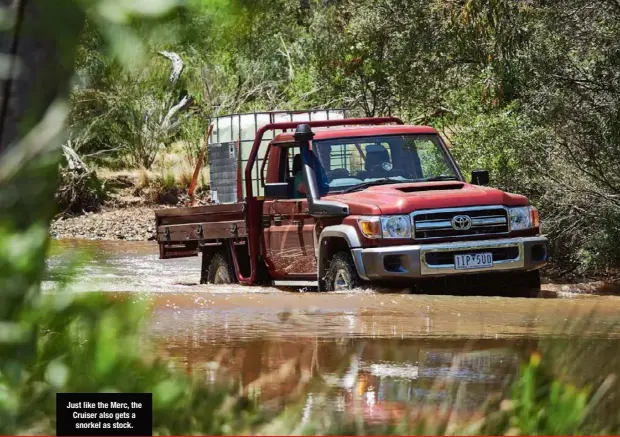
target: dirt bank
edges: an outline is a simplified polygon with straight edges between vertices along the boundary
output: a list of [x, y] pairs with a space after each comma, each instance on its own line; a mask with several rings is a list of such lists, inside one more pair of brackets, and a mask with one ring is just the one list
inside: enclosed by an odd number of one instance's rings
[[[132, 171], [121, 171], [115, 172], [103, 170], [96, 173], [103, 182], [107, 189], [107, 198], [99, 210], [95, 212], [85, 212], [78, 216], [61, 215], [53, 221], [50, 231], [52, 237], [62, 239], [115, 240], [146, 241], [155, 239], [155, 210], [164, 208], [185, 206], [189, 204], [190, 199], [187, 193], [187, 187], [173, 177], [170, 186], [163, 186], [158, 176], [148, 172]], [[199, 186], [196, 192], [196, 205], [210, 204], [210, 193]]]
[[142, 241], [155, 239], [155, 221], [154, 210], [162, 206], [139, 206], [137, 207], [115, 208], [105, 209], [97, 213], [87, 213], [81, 216], [66, 218], [59, 218], [52, 223], [50, 232], [53, 238], [70, 239], [74, 238], [96, 240], [119, 240]]

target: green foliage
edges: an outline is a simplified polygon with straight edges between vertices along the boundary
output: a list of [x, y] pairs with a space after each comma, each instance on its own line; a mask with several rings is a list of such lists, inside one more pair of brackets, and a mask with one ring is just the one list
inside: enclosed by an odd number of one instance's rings
[[53, 434], [55, 427], [56, 392], [153, 392], [154, 433], [161, 435], [244, 433], [260, 419], [255, 404], [235, 393], [235, 387], [209, 387], [172, 370], [165, 363], [149, 357], [153, 354], [148, 347], [141, 346], [140, 327], [146, 313], [144, 307], [134, 302], [119, 302], [101, 295], [74, 296], [61, 292], [38, 300], [36, 305], [21, 314], [21, 320], [41, 327], [38, 336], [36, 355], [29, 360], [23, 359], [14, 360], [11, 371], [5, 367], [0, 377], [0, 391], [3, 395], [0, 405], [0, 430], [3, 434], [34, 433]]
[[[554, 239], [552, 259], [559, 271], [608, 271], [617, 264], [620, 254], [611, 237], [617, 232], [608, 217], [617, 216], [620, 206], [619, 151], [620, 66], [616, 43], [620, 34], [620, 11], [614, 1], [573, 0], [538, 3], [503, 0], [474, 0], [465, 2], [386, 0], [301, 1], [297, 0], [250, 1], [192, 0], [187, 10], [179, 9], [153, 26], [135, 25], [129, 29], [134, 38], [140, 36], [147, 55], [131, 63], [135, 67], [128, 71], [121, 69], [116, 49], [104, 51], [101, 39], [108, 36], [92, 17], [83, 36], [77, 61], [81, 80], [72, 93], [72, 129], [83, 130], [94, 120], [101, 120], [87, 142], [89, 152], [110, 151], [105, 165], [147, 165], [160, 148], [152, 146], [182, 139], [194, 154], [211, 115], [246, 111], [319, 107], [346, 107], [351, 115], [397, 115], [412, 123], [436, 125], [453, 142], [455, 154], [465, 170], [488, 168], [495, 186], [528, 195], [541, 211], [544, 229]], [[141, 128], [146, 95], [160, 100], [161, 84], [167, 66], [153, 55], [162, 49], [177, 51], [187, 63], [182, 88], [197, 98], [197, 108], [189, 123], [171, 137], [144, 142]]]
[[436, 119], [434, 124], [449, 138], [453, 146], [452, 150], [461, 168], [467, 176], [474, 169], [488, 169], [494, 186], [512, 192], [528, 195], [536, 202], [540, 193], [540, 174], [547, 167], [544, 152], [541, 146], [546, 140], [545, 131], [534, 124], [522, 113], [520, 102], [514, 101], [508, 105], [499, 107], [481, 102], [480, 97], [484, 92], [485, 82], [481, 79], [474, 86], [449, 93], [445, 101], [451, 109], [450, 113]]
[[[199, 60], [188, 41], [203, 49], [201, 25], [223, 18], [220, 28], [212, 31], [216, 41], [227, 41], [213, 58], [188, 75], [187, 88], [195, 87], [203, 67], [215, 69], [214, 87], [199, 95], [221, 110], [250, 108], [284, 98], [314, 104], [346, 103], [367, 114], [396, 110], [414, 119], [433, 120], [452, 136], [456, 152], [468, 167], [488, 165], [505, 188], [530, 189], [549, 212], [555, 231], [561, 237], [565, 222], [555, 220], [572, 206], [600, 217], [598, 221], [576, 222], [567, 234], [581, 235], [575, 240], [558, 239], [570, 249], [580, 246], [590, 259], [609, 263], [618, 260], [612, 241], [617, 235], [616, 174], [601, 158], [617, 159], [615, 104], [617, 20], [613, 3], [595, 10], [598, 20], [590, 22], [581, 15], [589, 3], [575, 0], [566, 3], [572, 14], [563, 14], [564, 1], [535, 9], [500, 0], [445, 4], [412, 5], [402, 0], [362, 2], [354, 9], [349, 1], [324, 8], [317, 2], [311, 9], [296, 1], [224, 2], [193, 2], [204, 13], [194, 17], [175, 13], [164, 24], [176, 30], [191, 22], [169, 45], [181, 44]], [[67, 108], [58, 103], [32, 115], [32, 129], [0, 157], [0, 434], [52, 434], [54, 426], [56, 391], [128, 391], [153, 393], [156, 434], [237, 434], [258, 432], [269, 417], [251, 399], [238, 395], [235, 386], [213, 387], [175, 372], [153, 356], [153, 350], [139, 342], [146, 309], [115, 296], [73, 295], [58, 290], [42, 295], [40, 289], [49, 244], [48, 225], [54, 211], [52, 199], [59, 161], [60, 134]], [[553, 368], [554, 360], [544, 365], [538, 354], [533, 356], [502, 400], [491, 405], [482, 419], [462, 429], [451, 429], [446, 418], [427, 415], [402, 423], [364, 427], [359, 417], [326, 416], [300, 426], [299, 407], [286, 411], [266, 429], [286, 433], [483, 433], [564, 434], [617, 432], [617, 421], [592, 419], [610, 384], [605, 382], [595, 391], [569, 385], [556, 376], [570, 367]], [[150, 29], [134, 24], [132, 13], [158, 14], [173, 3], [167, 0], [147, 2], [108, 0], [89, 4], [89, 20], [78, 62], [86, 81], [74, 90], [71, 126], [87, 126], [103, 135], [83, 135], [82, 150], [101, 151], [100, 146], [127, 151], [123, 143], [138, 136], [141, 96], [164, 97], [149, 85], [164, 77], [162, 68], [127, 70], [118, 67], [128, 59], [126, 44]], [[77, 12], [73, 2], [54, 5], [63, 13]], [[560, 92], [567, 74], [573, 85], [567, 93]], [[454, 37], [450, 28], [461, 24], [466, 32]], [[571, 190], [568, 198], [556, 199], [564, 186]], [[602, 230], [608, 231], [599, 239], [582, 238]], [[587, 113], [580, 119], [569, 110], [576, 107]], [[299, 19], [288, 26], [267, 26], [290, 21], [290, 15]], [[93, 53], [109, 49], [118, 59]], [[542, 61], [529, 48], [551, 55]], [[163, 176], [162, 185], [174, 184], [174, 177]], [[510, 26], [524, 26], [531, 32], [522, 33]], [[76, 34], [78, 28], [67, 28], [62, 35]], [[264, 39], [250, 38], [264, 28]], [[232, 92], [233, 99], [221, 100], [225, 92]], [[462, 38], [455, 44], [443, 46], [452, 38]], [[523, 172], [525, 162], [537, 171]], [[593, 199], [605, 202], [593, 209]], [[225, 39], [234, 28], [237, 36]], [[543, 78], [531, 71], [547, 72]], [[92, 117], [102, 120], [93, 127]]]
[[65, 169], [61, 169], [60, 174], [60, 182], [59, 187], [56, 193], [56, 202], [60, 210], [64, 214], [80, 214], [84, 212], [94, 212], [99, 210], [104, 201], [108, 196], [107, 188], [104, 182], [99, 179], [95, 172], [88, 171], [80, 172], [72, 171]]
[[[618, 178], [618, 109], [620, 105], [617, 46], [620, 31], [617, 5], [610, 1], [599, 5], [591, 0], [552, 1], [544, 4], [501, 0], [477, 0], [465, 2], [382, 0], [301, 1], [295, 0], [249, 1], [193, 0], [187, 10], [179, 10], [157, 23], [157, 27], [138, 25], [131, 27], [132, 35], [141, 37], [148, 56], [128, 72], [120, 69], [116, 50], [102, 50], [102, 31], [90, 21], [80, 45], [78, 67], [84, 78], [73, 92], [72, 124], [77, 130], [94, 119], [102, 118], [88, 148], [92, 151], [109, 150], [118, 159], [106, 159], [108, 165], [128, 160], [127, 165], [147, 164], [158, 149], [140, 139], [145, 96], [158, 96], [167, 65], [152, 58], [158, 50], [175, 50], [187, 64], [182, 87], [197, 99], [197, 109], [190, 122], [172, 137], [155, 141], [163, 144], [182, 139], [188, 147], [188, 158], [196, 152], [209, 116], [244, 111], [317, 107], [346, 107], [352, 115], [397, 115], [412, 123], [430, 123], [440, 128], [455, 146], [453, 150], [466, 173], [475, 168], [489, 168], [494, 186], [528, 195], [541, 210], [545, 232], [554, 238], [552, 259], [560, 269], [603, 270], [611, 268], [620, 255], [611, 238], [616, 233], [609, 217], [618, 215], [620, 186]], [[583, 209], [588, 217], [574, 216]]]
[[[45, 260], [49, 244], [48, 228], [54, 209], [53, 195], [60, 159], [61, 132], [67, 110], [61, 102], [50, 105], [26, 135], [13, 139], [13, 145], [0, 156], [0, 434], [54, 434], [55, 392], [106, 391], [152, 392], [154, 404], [154, 426], [157, 433], [166, 434], [201, 433], [215, 434], [244, 433], [260, 419], [254, 404], [236, 393], [235, 387], [209, 387], [173, 371], [164, 363], [152, 358], [152, 351], [138, 340], [141, 324], [146, 314], [145, 309], [133, 302], [120, 302], [112, 296], [88, 294], [80, 296], [68, 294], [59, 289], [43, 295], [40, 291], [41, 280], [46, 271]], [[101, 2], [92, 6], [99, 11], [98, 20], [126, 21], [128, 12], [158, 13], [169, 1], [151, 2], [147, 5], [137, 2]], [[77, 5], [71, 2], [62, 2], [55, 6], [60, 13], [71, 14], [76, 12]], [[14, 99], [20, 104], [30, 97], [18, 94]], [[76, 36], [79, 29], [75, 28], [62, 30]], [[52, 272], [51, 276], [66, 279], [66, 272], [58, 274]], [[65, 41], [67, 49], [72, 45]]]
[[512, 414], [508, 422], [513, 430], [522, 435], [558, 435], [575, 434], [577, 430], [581, 429], [585, 419], [587, 402], [591, 394], [586, 390], [581, 390], [571, 385], [564, 384], [549, 377], [540, 363], [541, 357], [535, 353], [531, 358], [529, 364], [522, 367], [520, 378], [513, 385], [511, 402], [504, 407]]
[[159, 178], [157, 182], [158, 182], [161, 188], [166, 191], [170, 190], [174, 188], [176, 183], [175, 174], [170, 171], [164, 171]]
[[[340, 413], [324, 414], [319, 417], [312, 417], [305, 426], [299, 426], [294, 432], [306, 435], [523, 435], [590, 435], [605, 432], [613, 433], [615, 428], [615, 413], [610, 414], [603, 421], [595, 412], [610, 385], [607, 379], [594, 393], [588, 388], [581, 388], [565, 382], [552, 371], [554, 363], [548, 359], [544, 361], [539, 353], [533, 353], [528, 362], [522, 364], [519, 372], [502, 395], [490, 398], [484, 410], [479, 412], [479, 420], [475, 416], [460, 422], [453, 422], [454, 406], [421, 408], [408, 411], [401, 420], [388, 423], [365, 423], [358, 417]], [[325, 399], [318, 394], [315, 401], [319, 405]]]

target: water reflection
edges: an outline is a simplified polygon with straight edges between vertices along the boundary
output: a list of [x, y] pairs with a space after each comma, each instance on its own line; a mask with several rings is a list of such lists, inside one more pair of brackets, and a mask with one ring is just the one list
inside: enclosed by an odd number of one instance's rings
[[536, 350], [555, 361], [575, 350], [578, 340], [566, 323], [596, 312], [585, 329], [577, 331], [587, 344], [586, 356], [596, 356], [596, 366], [580, 357], [570, 376], [575, 382], [598, 384], [607, 374], [594, 372], [592, 367], [609, 373], [619, 362], [618, 298], [604, 298], [577, 300], [542, 300], [399, 295], [391, 296], [364, 293], [345, 295], [270, 293], [255, 295], [231, 292], [227, 294], [193, 293], [154, 293], [148, 297], [153, 303], [151, 335], [159, 346], [161, 354], [170, 357], [178, 367], [211, 381], [237, 379], [248, 394], [258, 396], [267, 406], [274, 402], [278, 405], [290, 400], [303, 401], [306, 415], [323, 411], [357, 412], [370, 422], [399, 418], [406, 410], [432, 406], [457, 408], [459, 414], [474, 414], [492, 394], [501, 392], [516, 373], [520, 363]]
[[[484, 340], [364, 339], [356, 338], [325, 340], [313, 338], [296, 338], [295, 341], [252, 339], [236, 342], [232, 347], [224, 348], [212, 339], [187, 338], [183, 341], [162, 338], [159, 343], [163, 353], [171, 357], [179, 367], [196, 374], [201, 374], [212, 383], [218, 379], [238, 378], [251, 394], [259, 394], [264, 402], [284, 397], [294, 398], [304, 394], [311, 403], [313, 393], [321, 394], [332, 388], [332, 397], [342, 409], [351, 409], [357, 399], [365, 415], [379, 415], [396, 413], [408, 406], [448, 403], [454, 402], [454, 389], [460, 385], [466, 385], [467, 389], [460, 400], [460, 407], [473, 410], [480, 406], [490, 394], [501, 391], [509, 376], [514, 374], [520, 361], [536, 344], [521, 340]], [[313, 381], [308, 392], [304, 385]]]
[[[520, 362], [536, 349], [565, 370], [563, 374], [576, 383], [597, 385], [610, 373], [620, 368], [618, 316], [620, 312], [620, 298], [609, 296], [578, 297], [569, 295], [550, 300], [449, 296], [434, 296], [399, 294], [383, 294], [370, 290], [348, 293], [310, 293], [286, 292], [271, 288], [233, 286], [229, 287], [197, 285], [200, 265], [199, 258], [159, 261], [155, 244], [116, 242], [69, 242], [59, 242], [61, 250], [48, 261], [52, 268], [65, 265], [76, 249], [88, 249], [92, 255], [78, 270], [71, 290], [115, 292], [110, 296], [149, 301], [153, 309], [148, 341], [153, 340], [160, 354], [170, 358], [176, 366], [213, 384], [220, 380], [236, 380], [247, 394], [258, 397], [267, 405], [279, 405], [292, 399], [303, 402], [306, 417], [317, 411], [359, 412], [369, 422], [398, 418], [408, 408], [454, 405], [467, 414], [478, 409], [490, 395], [500, 392], [517, 370]], [[589, 317], [587, 325], [569, 329], [571, 322]], [[619, 407], [612, 403], [599, 406], [613, 413]]]

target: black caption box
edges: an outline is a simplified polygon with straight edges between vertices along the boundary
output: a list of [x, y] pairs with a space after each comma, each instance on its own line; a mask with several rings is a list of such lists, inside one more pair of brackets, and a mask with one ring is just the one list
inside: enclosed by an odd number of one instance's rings
[[152, 393], [57, 393], [56, 404], [56, 436], [152, 436]]

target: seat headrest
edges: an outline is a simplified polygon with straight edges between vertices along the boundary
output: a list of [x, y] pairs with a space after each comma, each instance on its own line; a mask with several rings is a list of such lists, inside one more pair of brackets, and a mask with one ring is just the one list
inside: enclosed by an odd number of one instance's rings
[[366, 151], [365, 170], [370, 171], [374, 167], [381, 166], [382, 163], [386, 162], [390, 162], [389, 154], [387, 150], [384, 146], [380, 145], [370, 145], [366, 147], [365, 153]]

